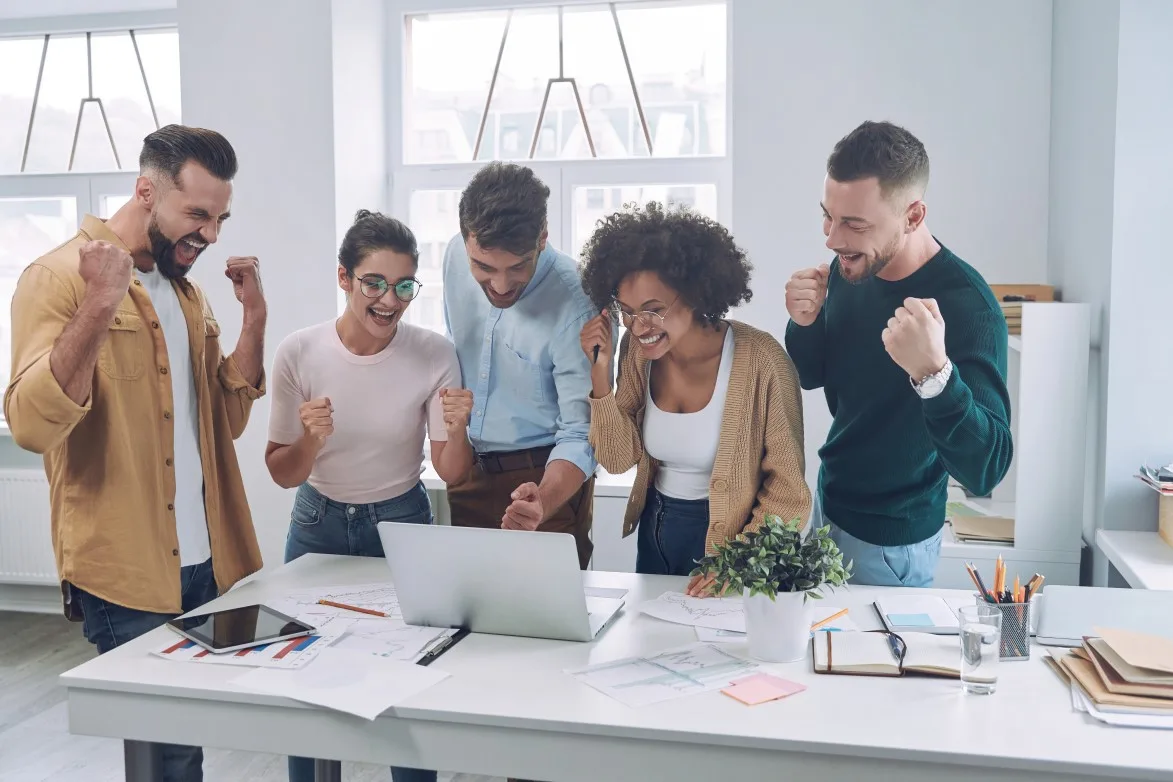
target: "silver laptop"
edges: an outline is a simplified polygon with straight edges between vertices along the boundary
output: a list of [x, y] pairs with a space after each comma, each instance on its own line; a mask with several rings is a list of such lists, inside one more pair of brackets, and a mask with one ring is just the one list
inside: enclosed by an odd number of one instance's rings
[[1048, 585], [1041, 593], [1043, 603], [1036, 636], [1038, 644], [1050, 646], [1078, 647], [1082, 644], [1084, 636], [1095, 636], [1095, 627], [1105, 627], [1164, 636], [1173, 638], [1173, 591], [1055, 585]]
[[405, 622], [412, 625], [467, 628], [470, 632], [589, 642], [619, 613], [624, 600], [589, 596], [583, 582], [574, 539], [570, 534], [383, 522], [377, 527]]

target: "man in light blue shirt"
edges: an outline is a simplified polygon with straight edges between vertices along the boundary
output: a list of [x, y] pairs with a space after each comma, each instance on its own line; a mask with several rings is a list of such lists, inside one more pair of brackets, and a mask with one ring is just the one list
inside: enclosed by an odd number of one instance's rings
[[587, 568], [592, 550], [590, 535], [596, 462], [588, 441], [589, 421], [590, 366], [580, 347], [580, 330], [596, 313], [582, 289], [575, 261], [547, 244], [547, 202], [550, 190], [525, 166], [494, 162], [479, 170], [462, 194], [459, 206], [461, 234], [453, 238], [446, 251], [443, 270], [445, 323], [456, 347], [465, 387], [474, 391], [474, 405], [468, 433], [478, 458], [467, 479], [447, 487], [453, 525], [566, 532], [575, 536], [581, 568]]

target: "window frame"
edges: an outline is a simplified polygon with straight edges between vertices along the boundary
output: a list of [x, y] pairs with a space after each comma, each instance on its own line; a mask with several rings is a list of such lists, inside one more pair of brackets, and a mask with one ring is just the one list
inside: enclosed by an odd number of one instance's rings
[[[591, 186], [608, 188], [629, 185], [716, 184], [718, 220], [732, 230], [733, 209], [732, 188], [732, 78], [727, 78], [725, 102], [725, 154], [713, 156], [615, 159], [525, 160], [516, 161], [530, 167], [552, 190], [549, 203], [550, 241], [556, 248], [570, 250], [573, 226], [573, 194], [576, 187]], [[607, 4], [605, 0], [428, 0], [388, 0], [386, 64], [389, 77], [387, 81], [386, 132], [389, 169], [389, 193], [391, 213], [410, 222], [408, 208], [412, 191], [424, 189], [462, 189], [485, 162], [437, 163], [406, 163], [403, 105], [408, 67], [407, 17], [416, 14], [487, 11], [517, 8]], [[732, 73], [732, 0], [724, 0], [727, 14], [726, 73]], [[687, 4], [690, 0], [673, 0], [666, 5]]]

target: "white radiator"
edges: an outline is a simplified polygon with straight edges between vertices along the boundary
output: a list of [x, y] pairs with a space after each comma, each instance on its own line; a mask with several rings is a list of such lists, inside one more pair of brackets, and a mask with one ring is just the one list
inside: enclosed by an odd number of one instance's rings
[[0, 583], [23, 584], [57, 584], [55, 560], [51, 541], [49, 488], [45, 474], [41, 470], [0, 469]]

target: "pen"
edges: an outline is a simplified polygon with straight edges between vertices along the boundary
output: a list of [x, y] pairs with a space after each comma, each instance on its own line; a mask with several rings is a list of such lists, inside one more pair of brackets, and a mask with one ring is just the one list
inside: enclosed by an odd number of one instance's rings
[[598, 359], [599, 351], [599, 346], [597, 345], [593, 347], [593, 359], [592, 363], [597, 363]]
[[334, 607], [371, 615], [387, 618], [391, 618], [391, 615], [378, 611], [336, 602], [324, 599], [320, 599], [317, 604]]

